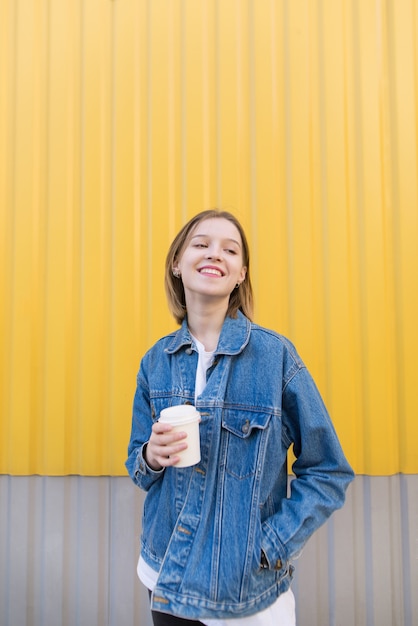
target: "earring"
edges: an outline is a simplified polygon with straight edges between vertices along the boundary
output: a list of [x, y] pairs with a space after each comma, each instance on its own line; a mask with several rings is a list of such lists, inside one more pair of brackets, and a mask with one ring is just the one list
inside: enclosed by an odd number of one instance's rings
[[172, 273], [174, 277], [179, 278], [181, 274], [180, 275], [180, 271], [177, 268], [172, 270]]
[[235, 287], [236, 289], [239, 288], [239, 287], [241, 283], [237, 282]]

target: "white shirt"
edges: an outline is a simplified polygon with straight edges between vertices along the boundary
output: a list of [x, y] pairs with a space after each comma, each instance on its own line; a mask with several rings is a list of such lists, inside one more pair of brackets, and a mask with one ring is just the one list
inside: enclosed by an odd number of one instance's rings
[[213, 363], [214, 357], [214, 351], [206, 352], [204, 345], [200, 341], [193, 337], [195, 343], [198, 350], [198, 356], [199, 354], [197, 369], [196, 369], [195, 392], [195, 403], [197, 398], [203, 391], [206, 385], [206, 375], [207, 371]]
[[[295, 601], [293, 593], [290, 588], [288, 591], [280, 595], [275, 602], [266, 609], [254, 615], [242, 618], [226, 619], [200, 619], [200, 621], [207, 626], [295, 626], [296, 622], [295, 617]], [[214, 357], [214, 351], [209, 352], [205, 351], [204, 345], [193, 336], [199, 354], [195, 385], [195, 401], [203, 391], [206, 385], [206, 375], [207, 371], [212, 365]], [[151, 568], [140, 555], [138, 563], [137, 570], [138, 576], [143, 584], [152, 591], [156, 584], [158, 577], [158, 572]]]

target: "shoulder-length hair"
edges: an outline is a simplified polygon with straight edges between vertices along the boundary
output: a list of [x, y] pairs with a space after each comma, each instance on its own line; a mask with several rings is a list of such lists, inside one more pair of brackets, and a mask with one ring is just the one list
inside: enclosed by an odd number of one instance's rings
[[244, 230], [237, 218], [227, 211], [216, 209], [210, 209], [198, 213], [185, 224], [174, 239], [167, 254], [165, 266], [165, 287], [169, 308], [178, 324], [181, 324], [186, 315], [186, 307], [185, 296], [182, 279], [173, 275], [173, 268], [175, 263], [180, 257], [194, 230], [202, 221], [213, 218], [225, 218], [235, 225], [241, 235], [243, 264], [246, 268], [245, 280], [231, 292], [227, 312], [228, 317], [236, 318], [238, 309], [251, 321], [253, 314], [253, 294], [250, 276], [250, 259], [248, 242]]

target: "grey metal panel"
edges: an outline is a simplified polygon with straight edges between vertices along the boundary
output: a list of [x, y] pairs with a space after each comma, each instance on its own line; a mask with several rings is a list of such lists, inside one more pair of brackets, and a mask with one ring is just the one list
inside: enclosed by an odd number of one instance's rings
[[[146, 592], [137, 579], [136, 573], [143, 495], [126, 477], [22, 477], [0, 476], [0, 626], [151, 626]], [[418, 475], [388, 477], [357, 477], [349, 489], [346, 504], [311, 538], [297, 562], [294, 588], [297, 604], [298, 626], [417, 626], [418, 619]]]
[[128, 478], [54, 477], [20, 477], [0, 476], [0, 626], [102, 626], [106, 625], [123, 626], [149, 626], [151, 622], [148, 616], [146, 592], [135, 576], [140, 524], [142, 496]]
[[339, 511], [311, 538], [296, 565], [296, 576], [294, 588], [297, 601], [298, 626], [417, 626], [418, 622], [418, 475], [398, 475], [390, 477], [376, 477], [358, 476], [348, 490], [346, 506]]

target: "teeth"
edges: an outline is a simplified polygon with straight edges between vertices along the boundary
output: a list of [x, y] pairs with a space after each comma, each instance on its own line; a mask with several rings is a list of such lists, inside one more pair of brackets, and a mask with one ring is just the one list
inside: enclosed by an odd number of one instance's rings
[[214, 275], [217, 276], [222, 276], [221, 272], [217, 270], [208, 268], [205, 268], [201, 270], [201, 273]]

